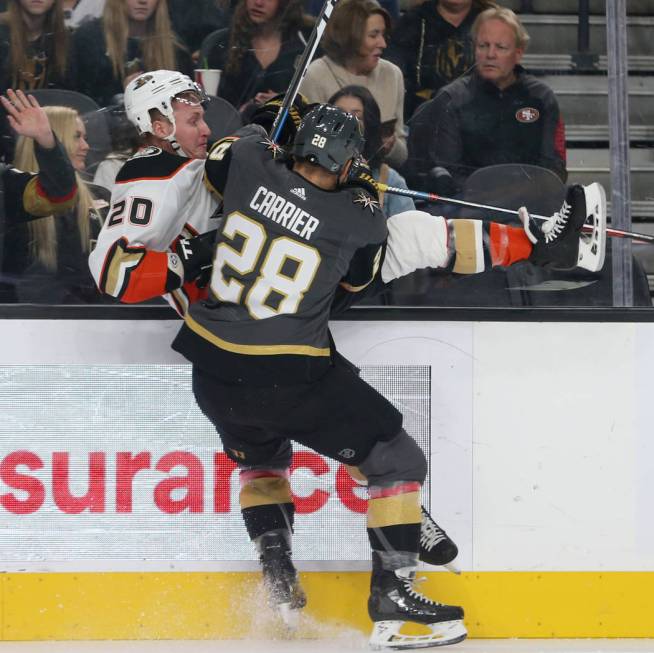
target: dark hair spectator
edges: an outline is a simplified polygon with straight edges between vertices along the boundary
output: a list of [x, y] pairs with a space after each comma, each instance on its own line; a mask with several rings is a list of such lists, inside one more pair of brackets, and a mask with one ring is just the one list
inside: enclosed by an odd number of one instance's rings
[[[473, 73], [444, 87], [434, 99], [420, 107], [412, 121], [409, 143], [410, 157], [408, 169], [410, 184], [424, 188], [434, 181], [434, 173], [441, 173], [441, 181], [451, 184], [453, 177], [453, 188], [430, 188], [442, 194], [456, 191], [474, 170], [487, 166], [506, 163], [532, 164], [553, 170], [564, 182], [567, 178], [564, 127], [555, 95], [545, 83], [530, 75], [519, 65], [528, 42], [529, 37], [519, 19], [511, 10], [504, 8], [491, 8], [479, 15], [472, 28], [475, 44], [476, 65]], [[446, 170], [452, 176], [443, 175]]]
[[9, 0], [6, 12], [0, 16], [0, 93], [4, 93], [8, 88], [27, 90], [49, 87], [67, 87], [66, 79], [68, 48], [68, 33], [64, 23], [62, 6], [60, 0]]
[[334, 9], [322, 40], [322, 45], [325, 55], [310, 65], [300, 90], [310, 102], [326, 102], [340, 88], [351, 85], [363, 86], [369, 90], [379, 105], [382, 122], [393, 127], [394, 141], [388, 157], [390, 165], [399, 166], [406, 159], [407, 153], [403, 108], [404, 94], [404, 82], [401, 70], [394, 64], [381, 58], [386, 46], [386, 34], [390, 31], [391, 19], [387, 12], [374, 0], [343, 0]]
[[[363, 126], [365, 142], [363, 156], [368, 163], [376, 180], [388, 185], [401, 188], [407, 188], [404, 178], [393, 168], [384, 162], [388, 147], [383, 136], [381, 117], [378, 104], [370, 92], [364, 87], [353, 85], [342, 88], [329, 99], [329, 103], [353, 114], [359, 119]], [[380, 191], [379, 195], [385, 215], [388, 217], [404, 211], [415, 209], [412, 199], [407, 197], [388, 194]]]
[[408, 119], [422, 102], [432, 98], [440, 88], [467, 73], [474, 64], [474, 40], [471, 34], [471, 28], [478, 15], [487, 8], [498, 6], [491, 0], [428, 0], [403, 14], [395, 26], [390, 41], [387, 57], [402, 69], [406, 85], [405, 114]]
[[229, 3], [221, 0], [194, 0], [192, 10], [189, 9], [189, 0], [168, 0], [169, 12], [172, 25], [175, 32], [182, 40], [184, 44], [192, 54], [194, 60], [203, 66], [203, 62], [199, 61], [199, 50], [204, 39], [211, 33], [228, 25], [230, 12]]
[[[387, 11], [393, 21], [396, 21], [400, 15], [400, 0], [380, 0], [379, 5]], [[324, 0], [309, 0], [304, 4], [308, 13], [314, 16], [318, 16], [324, 5]]]
[[230, 27], [219, 31], [209, 36], [202, 49], [207, 52], [206, 67], [223, 70], [217, 95], [224, 98], [238, 109], [246, 112], [249, 108], [248, 103], [260, 105], [275, 95], [285, 92], [293, 76], [297, 59], [303, 52], [311, 30], [312, 20], [304, 14], [302, 0], [240, 0], [236, 6]]
[[[16, 301], [43, 303], [81, 303], [101, 301], [90, 273], [87, 262], [92, 242], [96, 239], [102, 225], [96, 199], [79, 175], [84, 172], [86, 156], [90, 147], [85, 139], [85, 127], [78, 113], [69, 107], [49, 106], [44, 108], [52, 128], [62, 143], [76, 171], [78, 193], [74, 207], [56, 218], [52, 215], [28, 222], [14, 229], [8, 235], [11, 239], [11, 254], [5, 257], [5, 268], [15, 275]], [[39, 169], [33, 139], [22, 136], [17, 140], [15, 164], [20, 169], [37, 173]]]
[[189, 75], [193, 74], [191, 57], [172, 30], [166, 0], [149, 0], [146, 4], [133, 0], [106, 0], [102, 18], [85, 22], [73, 34], [76, 90], [91, 97], [103, 107], [116, 102], [115, 96], [123, 93], [126, 84], [140, 73], [160, 69], [178, 70]]

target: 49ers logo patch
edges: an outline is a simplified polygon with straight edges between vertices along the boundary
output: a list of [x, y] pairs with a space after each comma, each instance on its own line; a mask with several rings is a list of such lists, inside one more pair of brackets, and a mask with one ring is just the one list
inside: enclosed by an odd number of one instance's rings
[[530, 123], [534, 122], [538, 120], [540, 116], [540, 112], [536, 109], [531, 107], [520, 108], [516, 113], [515, 116], [518, 121], [522, 123]]

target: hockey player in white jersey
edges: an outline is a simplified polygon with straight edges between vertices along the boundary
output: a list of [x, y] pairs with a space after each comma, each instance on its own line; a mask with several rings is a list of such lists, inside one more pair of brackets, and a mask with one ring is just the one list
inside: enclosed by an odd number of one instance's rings
[[140, 75], [127, 86], [125, 94], [126, 115], [144, 137], [144, 146], [121, 168], [112, 191], [111, 207], [95, 248], [89, 258], [90, 268], [100, 291], [127, 303], [137, 303], [163, 295], [182, 317], [191, 303], [206, 294], [201, 282], [202, 271], [211, 265], [211, 248], [217, 221], [214, 215], [220, 199], [204, 185], [203, 176], [210, 130], [204, 119], [203, 102], [208, 101], [204, 91], [187, 76], [175, 71], [160, 70]]

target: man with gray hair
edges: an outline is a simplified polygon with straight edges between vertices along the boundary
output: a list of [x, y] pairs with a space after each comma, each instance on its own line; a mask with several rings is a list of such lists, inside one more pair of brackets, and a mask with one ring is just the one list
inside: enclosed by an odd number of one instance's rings
[[552, 170], [565, 182], [567, 178], [564, 125], [554, 93], [545, 83], [525, 72], [520, 63], [529, 41], [529, 36], [517, 16], [508, 8], [490, 8], [479, 15], [472, 27], [475, 49], [475, 68], [470, 74], [455, 81], [441, 89], [434, 99], [424, 105], [414, 119], [411, 129], [409, 147], [413, 175], [423, 173], [422, 186], [436, 179], [447, 180], [447, 187], [428, 188], [433, 191], [448, 194], [458, 191], [467, 177], [478, 168], [505, 163], [518, 163], [535, 165]]

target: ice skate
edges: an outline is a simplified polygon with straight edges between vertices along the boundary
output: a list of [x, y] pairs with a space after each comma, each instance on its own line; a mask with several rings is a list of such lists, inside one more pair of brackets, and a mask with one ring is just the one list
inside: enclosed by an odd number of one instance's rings
[[422, 518], [421, 522], [420, 539], [419, 559], [423, 562], [428, 564], [445, 567], [454, 573], [460, 574], [460, 570], [452, 563], [458, 554], [458, 548], [451, 538], [447, 534], [433, 519], [428, 511], [421, 505], [421, 512]]
[[[464, 612], [461, 607], [442, 604], [432, 601], [414, 589], [415, 573], [412, 569], [384, 570], [378, 556], [373, 551], [373, 569], [371, 581], [371, 592], [368, 604], [369, 615], [374, 623], [373, 631], [369, 641], [370, 646], [375, 649], [407, 649], [433, 647], [457, 643], [466, 638], [467, 632], [463, 623]], [[421, 635], [410, 635], [399, 632], [405, 623], [415, 623], [427, 626], [432, 633]]]
[[600, 184], [594, 183], [587, 186], [575, 185], [569, 187], [561, 209], [539, 225], [529, 215], [525, 206], [518, 210], [526, 232], [534, 247], [530, 260], [537, 265], [560, 270], [567, 270], [578, 267], [594, 272], [601, 270], [604, 263], [606, 244], [606, 201], [604, 189]]
[[262, 568], [263, 580], [271, 607], [277, 611], [287, 628], [293, 630], [297, 628], [299, 617], [299, 612], [306, 604], [306, 598], [291, 558], [291, 550], [286, 533], [279, 531], [272, 531], [259, 537], [256, 543]]

